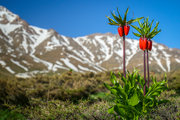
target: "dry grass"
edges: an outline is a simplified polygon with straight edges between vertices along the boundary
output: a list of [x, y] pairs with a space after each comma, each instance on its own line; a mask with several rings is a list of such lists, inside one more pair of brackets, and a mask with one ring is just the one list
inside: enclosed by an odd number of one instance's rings
[[[0, 110], [8, 109], [14, 113], [20, 113], [28, 119], [43, 119], [72, 120], [70, 119], [77, 120], [106, 120], [113, 119], [113, 117], [107, 113], [107, 109], [111, 106], [113, 100], [112, 96], [107, 97], [106, 93], [106, 89], [103, 84], [105, 82], [110, 84], [110, 72], [97, 73], [97, 74], [91, 72], [87, 73], [65, 72], [60, 75], [58, 74], [40, 74], [32, 78], [25, 79], [9, 77], [10, 78], [0, 78]], [[162, 105], [152, 111], [150, 116], [146, 116], [141, 119], [166, 119], [177, 119], [180, 114], [179, 110], [180, 102], [179, 104], [180, 99], [178, 89], [172, 90], [162, 93], [161, 98], [165, 98], [169, 99], [172, 103], [164, 104]], [[171, 77], [175, 81], [179, 82], [178, 72], [173, 76], [169, 76], [169, 82], [171, 82]], [[169, 84], [171, 89], [180, 88], [174, 86], [174, 84]]]

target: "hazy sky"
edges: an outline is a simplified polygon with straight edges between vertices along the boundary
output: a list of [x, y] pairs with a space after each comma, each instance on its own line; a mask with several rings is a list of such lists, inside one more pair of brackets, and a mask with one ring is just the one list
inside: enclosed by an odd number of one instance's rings
[[[71, 37], [74, 37], [88, 35], [94, 33], [103, 33], [110, 32], [117, 35], [117, 26], [111, 26], [107, 24], [108, 22], [106, 16], [110, 16], [110, 11], [116, 10], [117, 6], [123, 15], [127, 7], [129, 7], [128, 19], [133, 18], [140, 17], [144, 16], [145, 18], [149, 16], [151, 20], [153, 19], [160, 22], [159, 28], [163, 31], [153, 39], [157, 42], [161, 43], [173, 48], [180, 48], [180, 1], [178, 0], [0, 0], [0, 5], [3, 5], [11, 11], [19, 15], [22, 19], [26, 20], [29, 24], [43, 28], [48, 29], [52, 28], [56, 30], [60, 34]], [[138, 39], [131, 32], [136, 30], [131, 28], [130, 34], [128, 36], [129, 38]]]

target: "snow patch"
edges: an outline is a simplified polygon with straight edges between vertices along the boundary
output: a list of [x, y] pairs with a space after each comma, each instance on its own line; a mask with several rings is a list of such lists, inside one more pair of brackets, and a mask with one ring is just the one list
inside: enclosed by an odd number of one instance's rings
[[56, 61], [56, 65], [57, 64], [62, 66], [63, 65], [60, 61]]
[[66, 65], [70, 68], [73, 69], [73, 70], [78, 72], [78, 69], [71, 63], [70, 62], [68, 58], [61, 58], [61, 59], [65, 64]]
[[154, 57], [157, 62], [157, 63], [161, 68], [162, 70], [166, 72], [166, 70], [161, 63], [160, 59], [157, 59], [157, 57]]
[[[103, 61], [100, 62], [102, 62], [107, 61], [110, 57], [111, 59], [112, 53], [113, 55], [113, 50], [111, 49], [110, 51], [110, 47], [108, 47], [102, 39], [103, 36], [95, 36], [96, 41], [99, 42], [100, 46], [100, 48], [99, 48], [101, 51], [102, 52], [105, 54], [104, 57], [102, 56], [104, 58]], [[112, 40], [114, 40], [108, 37], [107, 41], [111, 43], [111, 46], [113, 49], [112, 45], [113, 47], [112, 43]]]
[[175, 58], [176, 62], [180, 63], [180, 59]]
[[11, 58], [11, 62], [12, 62], [26, 71], [28, 71], [28, 68], [27, 68], [19, 63], [19, 62], [12, 59]]
[[54, 48], [58, 46], [62, 46], [62, 45], [58, 39], [54, 36], [51, 38], [51, 41], [47, 42], [47, 46], [45, 46], [46, 51], [50, 51], [54, 49]]
[[61, 36], [67, 44], [68, 46], [70, 44], [69, 40], [67, 39], [68, 38], [62, 35]]
[[[86, 47], [80, 42], [80, 38], [75, 39], [73, 40], [83, 48], [85, 52], [89, 54], [88, 56], [90, 57], [91, 61], [95, 62], [94, 61], [94, 59], [95, 57], [90, 50]], [[83, 57], [88, 57], [84, 55], [85, 56], [80, 56]]]
[[6, 66], [6, 63], [4, 61], [0, 60], [0, 65], [4, 66], [2, 67]]
[[[17, 15], [15, 14], [14, 14], [4, 7], [2, 6], [0, 6], [0, 16], [5, 16], [6, 19], [10, 22], [12, 22], [15, 18], [16, 20]], [[3, 18], [0, 18], [0, 20], [3, 20]]]
[[34, 40], [33, 43], [35, 43], [31, 45], [32, 51], [30, 54], [30, 55], [34, 60], [34, 61], [38, 63], [43, 63], [46, 67], [47, 65], [49, 71], [50, 69], [51, 71], [53, 64], [47, 61], [43, 60], [39, 58], [34, 55], [35, 51], [35, 48], [40, 45], [43, 41], [49, 37], [50, 37], [51, 33], [44, 29], [39, 28], [34, 26], [29, 26], [32, 28], [36, 31], [37, 35], [35, 37], [38, 39], [32, 39]]
[[[156, 60], [158, 65], [159, 65], [162, 70], [166, 72], [166, 70], [161, 63], [160, 58], [158, 59], [157, 55], [158, 56], [157, 48], [153, 48], [155, 49], [152, 49], [151, 54], [152, 57]], [[162, 49], [161, 46], [160, 48]]]
[[31, 64], [24, 60], [22, 60], [23, 63], [27, 65], [31, 65]]
[[9, 24], [0, 24], [0, 27], [4, 34], [7, 35], [16, 29], [22, 26], [23, 25], [15, 25], [11, 24], [7, 23]]
[[5, 66], [6, 70], [8, 70], [11, 74], [15, 74], [15, 73], [11, 68], [7, 66], [6, 68]]
[[16, 77], [25, 78], [29, 78], [34, 76], [39, 73], [47, 73], [48, 71], [43, 70], [45, 71], [40, 71], [36, 70], [34, 71], [22, 73], [19, 73], [15, 75]]
[[61, 69], [70, 70], [67, 68], [56, 64], [54, 65], [53, 66], [52, 70], [55, 71], [57, 71], [59, 67]]
[[162, 45], [158, 45], [158, 49], [160, 50], [164, 50], [164, 47]]
[[38, 58], [34, 55], [31, 54], [31, 55], [34, 59], [34, 61], [38, 63], [43, 63], [46, 67], [47, 65], [49, 71], [50, 69], [51, 71], [53, 64], [49, 62]]
[[87, 68], [80, 65], [78, 65], [78, 68], [84, 71], [95, 72], [97, 72], [92, 70], [91, 70]]
[[126, 57], [126, 67], [129, 63], [129, 62], [133, 56], [137, 53], [138, 49], [138, 44], [139, 44], [137, 40], [126, 39], [126, 40], [129, 44], [130, 45], [131, 45], [130, 49], [131, 49], [132, 52], [130, 52], [130, 50], [128, 50], [129, 54], [130, 55]]
[[16, 58], [16, 55], [12, 54], [10, 55], [15, 58]]
[[[45, 29], [40, 28], [33, 26], [29, 26], [32, 28], [36, 31], [37, 35], [34, 35], [34, 37], [38, 39], [32, 39], [35, 41], [33, 41], [34, 45], [32, 45], [33, 50], [39, 45], [46, 39], [50, 36], [50, 33]], [[39, 32], [42, 31], [44, 32]]]
[[73, 55], [69, 54], [68, 56], [69, 58], [73, 58], [78, 61], [82, 63], [86, 63], [79, 58]]
[[166, 58], [166, 62], [168, 70], [169, 73], [170, 71], [170, 63], [171, 65], [170, 59], [171, 55], [167, 54], [164, 50], [163, 53]]

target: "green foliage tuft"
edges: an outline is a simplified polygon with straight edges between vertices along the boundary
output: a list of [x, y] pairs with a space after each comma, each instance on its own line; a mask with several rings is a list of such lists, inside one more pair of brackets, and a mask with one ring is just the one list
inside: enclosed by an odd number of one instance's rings
[[118, 7], [117, 10], [118, 16], [116, 16], [116, 14], [112, 12], [111, 13], [112, 17], [113, 15], [114, 20], [108, 16], [105, 16], [108, 18], [109, 24], [108, 22], [109, 25], [124, 26], [127, 24], [125, 23], [130, 24], [131, 24], [138, 21], [142, 19], [143, 17], [138, 18], [129, 20], [128, 22], [127, 19], [127, 14], [129, 10], [129, 8], [127, 8], [125, 13], [124, 16], [123, 20], [119, 12]]
[[151, 32], [153, 22], [155, 21], [153, 20], [152, 19], [151, 23], [149, 23], [149, 19], [147, 16], [146, 20], [144, 17], [144, 21], [142, 24], [138, 19], [139, 27], [132, 25], [131, 26], [139, 32], [137, 33], [135, 33], [133, 32], [134, 35], [138, 37], [145, 37], [151, 39], [155, 36], [160, 32], [162, 31], [160, 30], [158, 30], [158, 28], [159, 22], [157, 22], [155, 27], [154, 27], [152, 31]]

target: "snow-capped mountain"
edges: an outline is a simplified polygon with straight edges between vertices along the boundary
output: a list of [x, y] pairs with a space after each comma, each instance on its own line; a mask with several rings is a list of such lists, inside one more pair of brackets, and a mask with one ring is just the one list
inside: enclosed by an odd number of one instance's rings
[[[32, 73], [50, 71], [50, 70], [55, 71], [67, 70], [71, 69], [75, 71], [82, 72], [90, 71], [95, 72], [116, 69], [122, 69], [122, 39], [118, 35], [114, 35], [110, 33], [102, 34], [94, 34], [76, 38], [72, 38], [58, 34], [55, 30], [51, 29], [47, 30], [30, 25], [25, 21], [23, 20], [17, 15], [11, 12], [4, 7], [0, 5], [0, 69], [2, 73], [7, 73], [13, 74], [17, 76], [23, 76]], [[167, 72], [175, 70], [180, 68], [180, 50], [176, 49], [168, 48], [167, 46], [153, 42], [153, 47], [151, 52], [150, 50], [150, 67], [152, 72]], [[139, 48], [139, 44], [138, 40], [126, 39], [126, 64], [128, 69], [132, 69], [135, 67], [139, 68], [139, 69], [143, 67], [143, 52]]]

